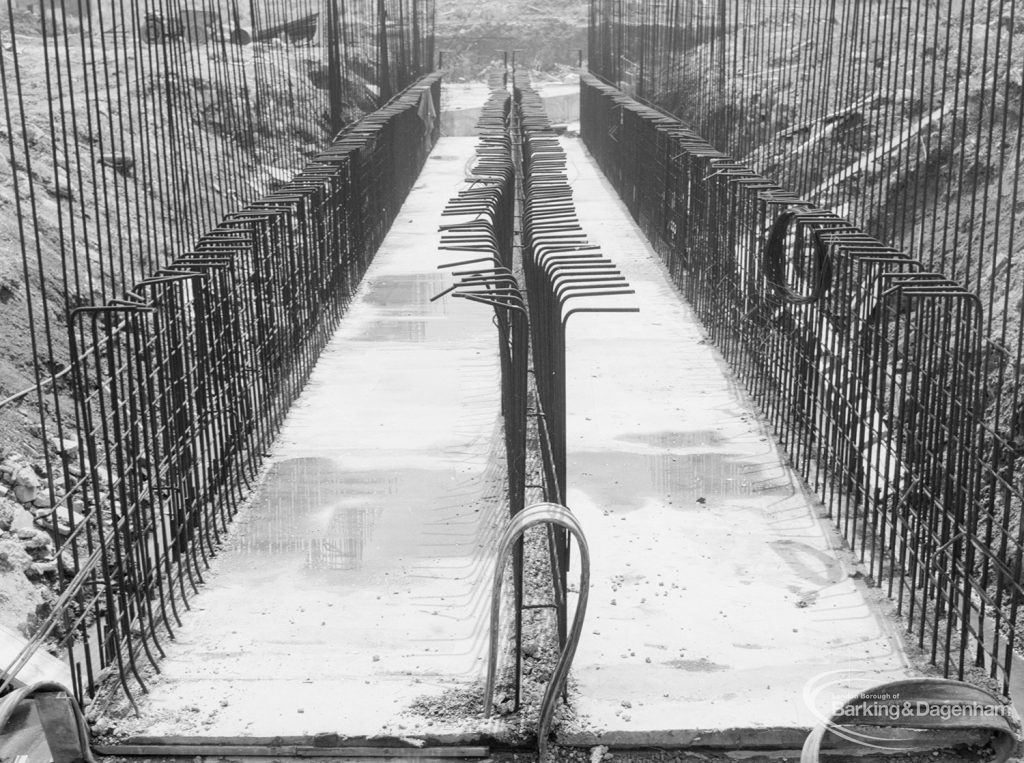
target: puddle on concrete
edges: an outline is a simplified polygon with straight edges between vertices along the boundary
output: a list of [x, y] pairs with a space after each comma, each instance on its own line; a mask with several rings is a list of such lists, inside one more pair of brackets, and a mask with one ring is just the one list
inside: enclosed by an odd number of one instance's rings
[[627, 435], [617, 438], [625, 442], [631, 442], [649, 445], [653, 447], [668, 449], [681, 449], [716, 446], [722, 443], [724, 439], [720, 433], [714, 430], [694, 430], [690, 431], [665, 431], [633, 435]]
[[465, 339], [466, 331], [464, 322], [452, 319], [448, 316], [441, 315], [426, 319], [408, 318], [399, 318], [377, 321], [368, 324], [353, 338], [357, 341], [378, 342], [442, 343], [457, 342]]
[[787, 481], [782, 469], [774, 465], [741, 460], [728, 454], [712, 453], [688, 454], [664, 453], [652, 454], [618, 451], [573, 452], [569, 457], [570, 481], [585, 490], [599, 507], [616, 510], [641, 508], [648, 499], [653, 498], [679, 508], [691, 508], [698, 498], [713, 496], [790, 495], [794, 489]]
[[445, 288], [446, 280], [439, 274], [428, 273], [409, 276], [391, 276], [370, 283], [364, 300], [374, 305], [382, 317], [366, 324], [354, 339], [358, 341], [381, 342], [407, 342], [414, 343], [459, 341], [465, 337], [465, 328], [462, 321], [449, 314], [449, 306], [444, 300], [432, 303], [428, 301]]
[[719, 672], [728, 670], [729, 666], [719, 664], [705, 658], [701, 658], [696, 660], [689, 659], [681, 659], [666, 661], [665, 664], [671, 667], [690, 672]]
[[[428, 306], [430, 299], [445, 288], [445, 279], [441, 273], [425, 273], [409, 275], [390, 275], [369, 281], [363, 299], [370, 304], [383, 307], [393, 307], [398, 306], [400, 310], [406, 311], [417, 306]], [[433, 256], [433, 252], [424, 247], [424, 256]]]
[[360, 570], [367, 560], [367, 548], [372, 547], [392, 557], [414, 556], [421, 547], [424, 528], [432, 519], [431, 512], [444, 503], [458, 477], [452, 470], [401, 469], [372, 471], [346, 471], [335, 460], [324, 458], [297, 458], [274, 464], [258, 491], [251, 515], [237, 525], [231, 546], [237, 556], [262, 557], [288, 564], [300, 558], [309, 572]]

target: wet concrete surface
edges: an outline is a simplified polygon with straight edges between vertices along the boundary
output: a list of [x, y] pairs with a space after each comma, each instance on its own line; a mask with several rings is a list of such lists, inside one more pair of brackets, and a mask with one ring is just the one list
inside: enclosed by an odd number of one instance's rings
[[410, 735], [457, 736], [465, 729], [409, 714], [409, 706], [479, 682], [485, 664], [492, 550], [503, 515], [503, 467], [496, 335], [489, 310], [461, 300], [428, 301], [449, 283], [437, 269], [440, 211], [461, 183], [476, 140], [443, 138], [377, 255], [348, 312], [283, 426], [254, 497], [232, 526], [228, 540], [175, 634], [135, 718], [124, 704], [112, 712], [119, 735], [228, 737], [274, 734]]
[[[876, 598], [862, 586], [836, 532], [819, 515], [823, 510], [789, 468], [764, 425], [668, 279], [666, 271], [578, 140], [565, 140], [578, 211], [586, 235], [617, 263], [637, 293], [613, 302], [640, 306], [639, 315], [574, 315], [568, 330], [568, 500], [588, 536], [592, 557], [592, 583], [588, 618], [574, 667], [576, 723], [558, 734], [566, 743], [669, 744], [713, 743], [715, 732], [742, 728], [749, 743], [777, 739], [779, 729], [809, 727], [816, 723], [815, 710], [831, 711], [831, 703], [872, 685], [913, 674], [893, 622], [875, 605]], [[812, 700], [805, 700], [806, 687], [823, 688]]]

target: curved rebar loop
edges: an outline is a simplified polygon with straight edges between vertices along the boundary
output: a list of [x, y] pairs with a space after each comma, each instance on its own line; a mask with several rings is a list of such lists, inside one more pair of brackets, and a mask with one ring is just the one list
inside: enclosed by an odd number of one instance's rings
[[509, 555], [528, 529], [540, 525], [555, 525], [571, 533], [576, 539], [580, 555], [580, 575], [579, 596], [573, 622], [544, 695], [538, 725], [538, 760], [544, 760], [547, 747], [547, 738], [558, 697], [563, 693], [568, 673], [577, 648], [585, 617], [589, 593], [590, 567], [589, 547], [579, 521], [566, 507], [551, 503], [538, 503], [528, 507], [512, 518], [506, 527], [499, 542], [494, 575], [490, 627], [490, 642], [487, 678], [484, 697], [485, 718], [491, 716], [497, 665], [497, 648], [500, 620], [501, 598], [505, 568]]

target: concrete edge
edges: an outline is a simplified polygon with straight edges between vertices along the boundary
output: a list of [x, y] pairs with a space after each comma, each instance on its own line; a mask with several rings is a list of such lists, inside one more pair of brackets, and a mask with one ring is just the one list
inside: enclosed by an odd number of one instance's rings
[[[620, 749], [641, 748], [747, 750], [800, 750], [811, 729], [772, 727], [768, 728], [738, 728], [719, 730], [653, 730], [639, 731], [573, 732], [557, 734], [556, 741], [560, 746], [588, 748], [603, 746]], [[891, 730], [894, 740], [912, 738], [912, 748], [919, 751], [934, 751], [947, 749], [959, 745], [982, 746], [990, 741], [991, 736], [987, 731], [968, 729], [951, 731], [895, 729]], [[838, 752], [866, 751], [864, 746], [828, 738], [822, 749]], [[884, 735], [886, 730], [872, 727], [872, 732], [876, 737]], [[900, 747], [892, 752], [905, 752], [907, 747]]]
[[208, 736], [136, 736], [94, 743], [97, 749], [119, 747], [145, 747], [276, 748], [282, 751], [288, 748], [317, 749], [325, 750], [353, 748], [403, 748], [412, 750], [435, 747], [457, 747], [508, 746], [511, 742], [500, 732], [468, 731], [456, 733], [441, 733], [434, 735], [411, 734], [407, 736], [346, 736], [330, 733], [302, 736], [250, 736], [230, 737]]
[[[435, 749], [476, 748], [529, 750], [535, 746], [535, 739], [518, 738], [515, 742], [485, 733], [470, 732], [458, 734], [440, 734], [428, 737], [415, 736], [343, 737], [333, 734], [322, 734], [311, 736], [225, 737], [182, 736], [178, 737], [133, 737], [106, 744], [95, 742], [93, 750], [105, 755], [160, 756], [202, 755], [285, 756], [297, 753], [305, 757], [319, 752], [330, 758], [347, 749], [354, 753], [360, 749], [398, 752]], [[556, 733], [555, 744], [561, 747], [587, 749], [602, 746], [618, 750], [639, 749], [745, 751], [799, 751], [811, 729], [778, 727], [715, 730], [687, 729], [594, 732], [590, 731]], [[890, 754], [940, 751], [962, 745], [982, 747], [991, 741], [990, 733], [981, 729], [937, 730], [882, 729], [873, 727], [870, 732], [876, 737], [889, 735], [895, 741]], [[827, 737], [822, 749], [836, 753], [864, 754], [867, 750], [864, 746]]]

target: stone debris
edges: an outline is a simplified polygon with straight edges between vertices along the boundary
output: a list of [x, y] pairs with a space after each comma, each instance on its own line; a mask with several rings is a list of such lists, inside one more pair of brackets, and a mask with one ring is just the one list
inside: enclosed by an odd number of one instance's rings
[[39, 494], [41, 483], [38, 476], [32, 467], [26, 465], [20, 467], [13, 475], [14, 492], [16, 500], [22, 503], [28, 503], [34, 501]]
[[33, 562], [28, 565], [24, 571], [26, 577], [30, 580], [39, 580], [48, 577], [55, 577], [57, 573], [57, 563], [54, 559], [49, 561]]
[[121, 153], [102, 154], [100, 160], [100, 164], [112, 168], [117, 172], [127, 177], [132, 177], [135, 164], [134, 158]]
[[32, 505], [39, 509], [48, 509], [52, 508], [54, 502], [52, 493], [49, 486], [40, 486], [38, 493], [32, 501]]
[[11, 530], [15, 520], [17, 507], [10, 502], [4, 499], [0, 499], [0, 531], [6, 532]]
[[69, 536], [73, 529], [87, 521], [85, 516], [73, 511], [69, 518], [67, 510], [63, 508], [56, 511], [48, 510], [42, 510], [35, 512], [35, 524], [44, 529], [57, 532], [62, 536]]
[[[63, 484], [62, 463], [75, 480], [82, 475], [80, 464], [81, 450], [78, 440], [51, 436], [44, 439], [48, 449], [53, 455], [54, 473], [47, 473], [47, 461], [13, 452], [0, 452], [0, 604], [0, 625], [28, 636], [48, 614], [49, 603], [55, 599], [59, 573], [69, 576], [76, 574], [75, 553], [83, 554], [83, 536], [76, 536], [73, 544], [68, 542], [73, 529], [86, 522], [97, 504], [101, 509], [97, 516], [107, 525], [113, 504], [109, 491], [112, 474], [105, 468], [93, 470], [86, 463], [86, 478], [95, 480], [99, 488], [97, 501], [89, 487], [81, 496], [66, 497], [59, 486]], [[33, 432], [43, 441], [43, 433], [37, 426]]]
[[62, 439], [56, 436], [51, 436], [48, 440], [49, 445], [54, 452], [59, 453], [70, 459], [77, 456], [79, 448], [79, 444], [77, 440], [73, 439]]

